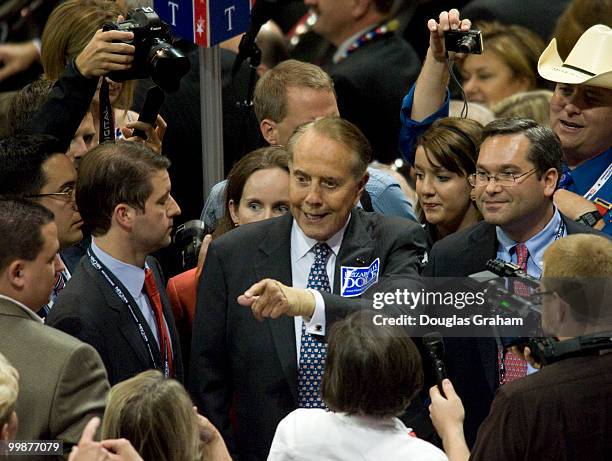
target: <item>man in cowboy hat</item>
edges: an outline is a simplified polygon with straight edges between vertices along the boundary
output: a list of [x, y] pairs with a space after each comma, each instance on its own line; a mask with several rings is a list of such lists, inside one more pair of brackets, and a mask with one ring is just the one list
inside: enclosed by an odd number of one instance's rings
[[600, 24], [587, 29], [579, 39], [565, 61], [560, 58], [556, 48], [556, 42], [554, 38], [541, 56], [538, 65], [538, 71], [543, 78], [557, 83], [550, 105], [551, 126], [562, 142], [566, 163], [560, 183], [560, 190], [555, 193], [555, 202], [562, 212], [576, 220], [603, 230], [607, 234], [612, 234], [612, 132], [610, 128], [612, 120], [612, 28]]

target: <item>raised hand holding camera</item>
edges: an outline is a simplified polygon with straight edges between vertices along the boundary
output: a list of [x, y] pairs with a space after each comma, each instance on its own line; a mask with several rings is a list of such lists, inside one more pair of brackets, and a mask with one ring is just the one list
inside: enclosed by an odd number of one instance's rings
[[126, 20], [115, 23], [108, 23], [103, 26], [105, 31], [118, 30], [132, 33], [132, 38], [124, 43], [134, 46], [134, 63], [127, 69], [123, 69], [112, 72], [109, 76], [113, 81], [122, 81], [145, 78], [149, 77], [166, 92], [172, 92], [178, 90], [180, 85], [180, 79], [189, 71], [190, 65], [188, 58], [171, 44], [172, 40], [168, 26], [162, 21], [151, 7], [143, 7], [130, 11]]
[[78, 70], [84, 77], [91, 78], [106, 75], [110, 72], [115, 71], [123, 71], [129, 69], [134, 59], [135, 47], [127, 42], [133, 39], [133, 33], [113, 30], [109, 31], [104, 31], [100, 29], [96, 33], [80, 54], [76, 58], [75, 63]]
[[[439, 14], [439, 23], [434, 19], [430, 19], [427, 24], [428, 29], [430, 32], [430, 46], [428, 52], [437, 62], [445, 62], [447, 57], [446, 54], [447, 51], [451, 52], [456, 50], [447, 50], [445, 44], [446, 40], [445, 37], [447, 33], [453, 34], [462, 33], [466, 34], [470, 31], [471, 23], [470, 19], [460, 19], [460, 15], [458, 9], [452, 9], [448, 12], [444, 11]], [[449, 59], [454, 60], [461, 60], [466, 56], [462, 53], [457, 55], [453, 54], [449, 55]]]

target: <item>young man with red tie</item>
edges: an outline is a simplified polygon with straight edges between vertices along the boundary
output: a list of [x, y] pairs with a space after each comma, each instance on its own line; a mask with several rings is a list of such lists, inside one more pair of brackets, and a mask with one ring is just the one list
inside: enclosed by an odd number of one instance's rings
[[107, 369], [111, 384], [127, 379], [147, 369], [157, 368], [167, 376], [182, 380], [183, 372], [179, 341], [158, 262], [149, 254], [170, 244], [173, 218], [181, 213], [170, 192], [170, 181], [167, 170], [170, 164], [168, 159], [137, 143], [117, 142], [99, 146], [91, 151], [81, 165], [76, 194], [77, 205], [84, 210], [81, 216], [92, 234], [92, 243], [74, 273], [71, 281], [58, 298], [47, 323], [93, 345], [99, 352]]

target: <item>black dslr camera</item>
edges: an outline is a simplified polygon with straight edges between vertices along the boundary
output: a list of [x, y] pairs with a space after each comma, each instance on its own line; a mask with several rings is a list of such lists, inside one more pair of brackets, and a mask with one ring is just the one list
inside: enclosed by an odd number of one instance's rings
[[446, 52], [452, 52], [474, 54], [481, 54], [483, 50], [483, 44], [481, 32], [480, 30], [470, 30], [466, 31], [454, 30], [449, 30], [444, 33]]
[[134, 60], [131, 68], [126, 71], [117, 71], [109, 73], [109, 78], [115, 81], [122, 81], [146, 78], [150, 76], [153, 81], [166, 92], [172, 92], [178, 90], [180, 85], [180, 79], [189, 71], [190, 65], [188, 58], [179, 50], [171, 45], [172, 39], [168, 25], [163, 22], [151, 7], [142, 7], [130, 11], [126, 20], [121, 22], [104, 24], [103, 31], [114, 30], [133, 32], [134, 38], [130, 41], [124, 42], [135, 46]]

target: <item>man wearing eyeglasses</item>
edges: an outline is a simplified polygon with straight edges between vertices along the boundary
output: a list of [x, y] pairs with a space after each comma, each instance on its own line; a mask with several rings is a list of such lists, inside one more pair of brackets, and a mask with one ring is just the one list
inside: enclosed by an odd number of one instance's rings
[[[62, 151], [55, 138], [44, 135], [21, 135], [0, 140], [0, 194], [13, 195], [31, 199], [39, 203], [52, 212], [58, 231], [60, 251], [67, 249], [82, 239], [81, 229], [83, 222], [76, 206], [74, 193], [77, 173], [71, 161]], [[39, 312], [44, 319], [49, 312], [58, 294], [70, 278], [70, 270], [62, 260], [63, 269], [58, 273], [49, 304]]]
[[[469, 228], [455, 233], [437, 242], [432, 248], [424, 275], [440, 277], [460, 277], [486, 270], [486, 261], [497, 258], [517, 264], [533, 277], [541, 278], [543, 253], [551, 243], [569, 234], [584, 233], [600, 233], [586, 226], [577, 223], [559, 213], [552, 200], [562, 168], [563, 151], [559, 140], [552, 130], [527, 119], [501, 119], [488, 124], [484, 129], [475, 173], [468, 179], [474, 188], [475, 199], [485, 220]], [[472, 444], [479, 425], [488, 413], [496, 387], [526, 374], [526, 365], [517, 358], [498, 349], [493, 338], [449, 338], [447, 342], [447, 370], [468, 410], [465, 423], [466, 439]]]

